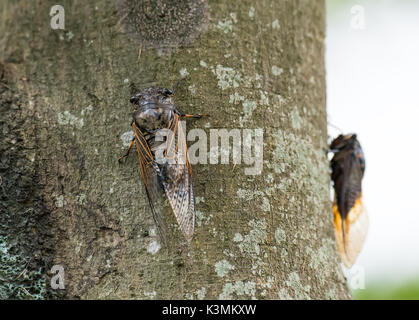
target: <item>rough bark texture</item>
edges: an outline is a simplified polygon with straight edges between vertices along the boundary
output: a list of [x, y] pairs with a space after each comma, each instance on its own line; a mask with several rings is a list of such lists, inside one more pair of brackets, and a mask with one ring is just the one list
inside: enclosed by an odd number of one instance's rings
[[[160, 9], [173, 7], [174, 0], [138, 1], [147, 12], [147, 26], [159, 25], [169, 11], [173, 41], [165, 41], [157, 28], [155, 38], [144, 40], [144, 35], [132, 36], [139, 28], [131, 28], [128, 36], [126, 23], [136, 23], [132, 17], [122, 16], [115, 1], [64, 1], [66, 30], [51, 30], [49, 11], [55, 1], [19, 1], [1, 0], [0, 42], [1, 146], [0, 170], [1, 180], [0, 297], [46, 298], [63, 297], [70, 298], [203, 299], [224, 298], [297, 299], [350, 298], [336, 252], [330, 207], [328, 164], [325, 151], [327, 147], [324, 55], [325, 1], [283, 0], [238, 1], [218, 0], [199, 3], [198, 8], [185, 6], [179, 11]], [[246, 176], [244, 166], [200, 164], [193, 166], [196, 195], [198, 199], [196, 236], [189, 246], [179, 239], [173, 239], [172, 250], [157, 249], [151, 214], [139, 176], [139, 169], [136, 156], [130, 157], [124, 166], [118, 165], [117, 158], [124, 152], [123, 134], [130, 131], [131, 107], [128, 102], [133, 87], [144, 88], [152, 84], [171, 88], [181, 77], [185, 77], [176, 93], [176, 103], [182, 111], [192, 113], [211, 113], [211, 118], [187, 124], [189, 128], [240, 128], [264, 128], [264, 162], [262, 175]], [[51, 290], [46, 274], [55, 263], [65, 268], [66, 290]], [[189, 23], [200, 25], [198, 34], [191, 35]], [[187, 18], [191, 12], [200, 13], [200, 19]], [[120, 1], [119, 5], [130, 5], [131, 1]]]

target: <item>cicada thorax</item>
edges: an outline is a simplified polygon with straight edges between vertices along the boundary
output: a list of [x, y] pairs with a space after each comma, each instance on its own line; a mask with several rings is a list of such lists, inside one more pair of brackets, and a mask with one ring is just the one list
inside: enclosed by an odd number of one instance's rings
[[[173, 92], [170, 90], [162, 88], [151, 87], [144, 90], [131, 98], [130, 100], [136, 108], [133, 114], [133, 121], [138, 128], [145, 135], [150, 148], [152, 151], [154, 156], [159, 147], [162, 147], [163, 137], [171, 138], [174, 127], [171, 125], [174, 123], [175, 115], [177, 111], [173, 102], [172, 96]], [[165, 156], [168, 154], [165, 151]]]
[[365, 160], [361, 146], [355, 135], [341, 135], [332, 142], [330, 147], [331, 151], [335, 153], [331, 161], [332, 177], [335, 194], [333, 207], [335, 230], [339, 253], [346, 267], [351, 267], [355, 261], [364, 243], [368, 227], [368, 218], [362, 200], [362, 183], [365, 167]]
[[164, 143], [163, 138], [171, 135], [169, 134], [170, 126], [174, 118], [174, 106], [166, 104], [166, 105], [151, 103], [142, 106], [133, 112], [133, 120], [135, 124], [145, 137], [154, 157], [156, 156], [156, 151], [165, 146], [162, 144]]

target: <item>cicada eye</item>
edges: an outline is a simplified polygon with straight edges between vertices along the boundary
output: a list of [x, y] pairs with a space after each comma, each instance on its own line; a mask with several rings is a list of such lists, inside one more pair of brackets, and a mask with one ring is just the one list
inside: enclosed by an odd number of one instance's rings
[[142, 96], [141, 94], [137, 94], [135, 95], [130, 98], [130, 102], [134, 104], [138, 102]]
[[345, 138], [342, 134], [333, 140], [330, 146], [330, 150], [333, 152], [335, 152], [340, 149], [344, 147], [345, 143]]
[[173, 95], [173, 91], [166, 88], [164, 88], [162, 93], [166, 96]]

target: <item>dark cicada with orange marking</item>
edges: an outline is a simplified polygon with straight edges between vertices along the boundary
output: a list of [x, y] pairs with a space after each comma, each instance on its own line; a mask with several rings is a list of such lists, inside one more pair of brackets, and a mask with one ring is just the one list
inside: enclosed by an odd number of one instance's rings
[[185, 133], [181, 123], [181, 118], [200, 118], [202, 115], [195, 115], [183, 114], [176, 109], [173, 99], [174, 90], [152, 87], [146, 89], [131, 97], [130, 101], [135, 107], [131, 124], [134, 132], [134, 137], [126, 154], [118, 160], [127, 157], [131, 148], [135, 144], [139, 160], [141, 174], [155, 224], [161, 238], [165, 242], [165, 220], [162, 211], [162, 197], [166, 195], [181, 231], [187, 240], [191, 241], [194, 232], [195, 220], [195, 202], [193, 188], [191, 167], [189, 159]]
[[353, 265], [362, 247], [365, 240], [368, 228], [368, 217], [362, 202], [362, 181], [365, 169], [365, 158], [360, 144], [355, 134], [340, 135], [330, 144], [330, 150], [334, 155], [331, 161], [332, 177], [334, 185], [334, 201], [333, 206], [335, 233], [337, 241], [339, 254], [345, 266], [349, 268]]

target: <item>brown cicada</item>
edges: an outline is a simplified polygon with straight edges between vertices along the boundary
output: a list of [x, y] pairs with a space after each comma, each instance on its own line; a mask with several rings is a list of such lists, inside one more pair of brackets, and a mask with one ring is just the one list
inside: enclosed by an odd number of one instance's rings
[[335, 232], [338, 246], [338, 251], [345, 266], [349, 268], [353, 265], [362, 247], [365, 240], [368, 228], [368, 217], [362, 202], [362, 181], [365, 169], [365, 158], [360, 144], [355, 134], [340, 135], [331, 142], [330, 150], [334, 155], [331, 161], [332, 177], [335, 192], [333, 207]]
[[165, 242], [165, 223], [161, 205], [162, 197], [166, 195], [181, 231], [188, 241], [192, 240], [195, 224], [195, 202], [192, 179], [192, 171], [189, 159], [185, 133], [181, 123], [181, 118], [201, 118], [202, 115], [183, 114], [176, 109], [173, 99], [174, 90], [152, 87], [146, 89], [131, 97], [130, 101], [135, 107], [131, 124], [134, 133], [134, 137], [126, 154], [119, 159], [120, 161], [128, 155], [131, 148], [135, 144], [139, 160], [141, 174], [155, 224], [161, 238]]

